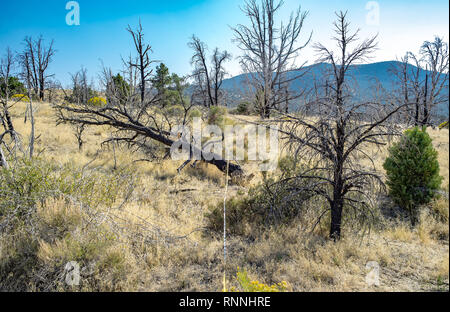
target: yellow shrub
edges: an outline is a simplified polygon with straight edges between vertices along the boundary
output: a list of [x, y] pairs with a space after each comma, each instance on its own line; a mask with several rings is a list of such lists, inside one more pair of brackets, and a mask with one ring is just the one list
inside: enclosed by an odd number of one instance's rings
[[448, 129], [449, 127], [449, 121], [446, 121], [444, 122], [439, 125], [439, 129]]
[[91, 106], [101, 107], [106, 105], [107, 104], [106, 99], [105, 99], [101, 97], [95, 96], [97, 97], [92, 97], [92, 98], [88, 100], [88, 104], [93, 105]]
[[[243, 292], [282, 292], [287, 291], [288, 285], [286, 281], [283, 281], [279, 283], [271, 285], [265, 284], [258, 281], [251, 281], [248, 276], [246, 270], [242, 271], [238, 267], [238, 273], [237, 271], [236, 278]], [[235, 292], [239, 291], [234, 287], [230, 287], [230, 291]]]
[[22, 102], [29, 102], [29, 97], [23, 94], [16, 94], [11, 97], [11, 100], [19, 102], [19, 101]]

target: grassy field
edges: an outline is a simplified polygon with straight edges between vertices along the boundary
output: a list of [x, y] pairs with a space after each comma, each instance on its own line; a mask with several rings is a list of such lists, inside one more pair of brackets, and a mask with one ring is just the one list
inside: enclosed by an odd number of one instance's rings
[[[111, 146], [101, 146], [101, 142], [111, 134], [108, 128], [90, 128], [86, 130], [84, 148], [79, 152], [73, 129], [68, 125], [56, 125], [54, 111], [48, 103], [37, 103], [35, 116], [37, 141], [36, 154], [41, 166], [51, 166], [50, 175], [68, 177], [56, 187], [67, 189], [68, 179], [82, 179], [84, 184], [71, 184], [73, 197], [87, 195], [85, 202], [92, 204], [87, 208], [76, 200], [68, 200], [68, 196], [48, 197], [37, 205], [38, 222], [33, 232], [20, 231], [0, 238], [0, 289], [10, 290], [151, 291], [221, 291], [223, 287], [223, 242], [220, 235], [207, 231], [207, 212], [223, 203], [225, 176], [213, 166], [201, 164], [196, 168], [187, 168], [178, 174], [176, 170], [181, 163], [169, 160], [154, 163], [138, 161], [142, 156], [123, 147], [115, 147], [115, 157]], [[230, 236], [228, 240], [227, 287], [241, 287], [235, 277], [239, 267], [246, 270], [251, 280], [271, 285], [285, 281], [289, 291], [414, 291], [449, 290], [448, 199], [444, 196], [423, 210], [420, 226], [412, 229], [406, 221], [386, 219], [383, 225], [363, 237], [345, 230], [341, 241], [334, 243], [327, 239], [326, 224], [313, 233], [303, 231], [300, 221], [267, 230], [253, 237]], [[449, 192], [449, 131], [429, 129], [438, 152], [444, 191]], [[30, 132], [30, 122], [24, 123], [25, 104], [18, 104], [13, 110], [14, 124], [25, 146]], [[68, 286], [64, 279], [64, 267], [68, 261], [77, 261], [81, 269], [80, 286]], [[367, 273], [366, 264], [370, 261], [377, 261], [380, 266], [380, 286], [368, 286], [365, 279]], [[262, 178], [255, 170], [255, 178], [244, 185], [233, 185], [229, 187], [228, 197], [242, 196]], [[374, 152], [379, 171], [387, 154], [386, 149]], [[244, 170], [249, 173], [254, 171], [255, 163], [244, 163]], [[104, 195], [96, 201], [99, 192]]]

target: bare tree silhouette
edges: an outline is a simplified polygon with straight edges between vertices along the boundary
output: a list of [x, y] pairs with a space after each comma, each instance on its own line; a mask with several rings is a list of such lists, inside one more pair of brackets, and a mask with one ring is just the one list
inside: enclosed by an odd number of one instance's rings
[[[314, 93], [311, 105], [307, 105], [308, 115], [281, 114], [286, 118], [280, 119], [283, 125], [280, 131], [285, 135], [286, 145], [296, 160], [310, 165], [288, 180], [310, 181], [293, 190], [294, 194], [307, 191], [324, 198], [329, 206], [320, 214], [321, 218], [331, 212], [330, 237], [336, 240], [340, 239], [343, 212], [352, 213], [361, 221], [368, 221], [372, 214], [373, 202], [371, 188], [383, 184], [375, 169], [371, 156], [367, 151], [367, 145], [384, 145], [384, 138], [397, 133], [397, 127], [388, 121], [402, 108], [387, 102], [389, 97], [382, 98], [378, 95], [367, 101], [359, 102], [354, 93], [354, 85], [349, 85], [350, 75], [349, 68], [353, 64], [366, 60], [376, 48], [375, 37], [358, 41], [358, 31], [351, 33], [345, 12], [339, 12], [334, 26], [336, 35], [333, 39], [337, 45], [336, 52], [319, 43], [315, 47], [320, 56], [319, 61], [331, 63], [331, 70], [317, 86], [321, 92]], [[373, 165], [364, 168], [362, 158]], [[285, 183], [285, 179], [278, 183]]]

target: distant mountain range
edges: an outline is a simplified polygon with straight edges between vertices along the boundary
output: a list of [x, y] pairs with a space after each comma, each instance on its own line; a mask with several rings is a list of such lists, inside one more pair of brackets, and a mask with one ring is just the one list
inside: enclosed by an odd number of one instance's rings
[[[387, 61], [368, 64], [358, 65], [354, 65], [349, 68], [348, 77], [355, 82], [355, 92], [356, 96], [362, 98], [366, 95], [372, 93], [374, 87], [377, 82], [388, 92], [395, 90], [398, 86], [398, 82], [397, 77], [393, 74], [392, 69], [401, 64], [396, 61]], [[321, 63], [308, 66], [302, 69], [305, 73], [303, 76], [292, 81], [290, 87], [291, 90], [297, 90], [305, 88], [312, 88], [314, 85], [314, 81], [320, 81], [331, 68], [331, 64], [325, 63]], [[234, 107], [242, 101], [249, 92], [249, 88], [247, 82], [247, 74], [242, 74], [223, 81], [223, 89], [228, 93], [228, 105]], [[444, 116], [449, 116], [449, 102], [441, 104], [437, 109], [438, 114]], [[299, 75], [299, 71], [289, 72], [288, 77], [295, 77]], [[427, 71], [419, 70], [423, 80]], [[449, 93], [449, 92], [447, 83], [447, 88], [441, 92]], [[443, 78], [448, 80], [448, 75]], [[413, 69], [416, 67], [410, 65]]]

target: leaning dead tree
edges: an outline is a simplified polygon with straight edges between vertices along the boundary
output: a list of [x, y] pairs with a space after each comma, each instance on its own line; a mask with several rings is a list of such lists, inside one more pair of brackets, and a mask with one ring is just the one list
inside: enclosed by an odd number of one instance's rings
[[[68, 123], [74, 125], [80, 125], [84, 127], [101, 126], [110, 126], [113, 130], [113, 137], [108, 139], [103, 143], [113, 143], [122, 144], [134, 151], [139, 150], [145, 153], [150, 159], [167, 157], [167, 151], [177, 143], [183, 143], [188, 149], [190, 155], [200, 155], [202, 160], [215, 166], [223, 172], [227, 172], [227, 162], [219, 155], [204, 151], [197, 145], [190, 141], [188, 137], [184, 137], [181, 132], [177, 132], [176, 125], [187, 125], [189, 113], [193, 105], [190, 100], [185, 98], [184, 90], [186, 86], [183, 79], [176, 79], [175, 84], [178, 95], [179, 103], [183, 108], [183, 112], [174, 114], [170, 107], [166, 107], [161, 103], [161, 99], [157, 94], [156, 90], [150, 90], [149, 95], [141, 102], [136, 95], [123, 98], [114, 85], [113, 76], [110, 70], [104, 69], [103, 74], [103, 86], [108, 88], [108, 100], [106, 105], [102, 107], [96, 107], [86, 103], [77, 103], [54, 105], [57, 112], [58, 123]], [[243, 171], [239, 165], [230, 163], [228, 172], [231, 177], [242, 175]]]
[[[21, 148], [20, 135], [16, 132], [10, 112], [10, 109], [15, 105], [26, 98], [23, 94], [14, 97], [11, 95], [18, 95], [11, 92], [21, 92], [21, 84], [17, 85], [18, 79], [12, 75], [16, 74], [17, 64], [17, 59], [8, 47], [5, 54], [0, 61], [0, 88], [1, 86], [0, 95], [0, 122], [3, 130], [0, 130], [0, 166], [7, 167], [7, 156], [15, 157], [17, 150]], [[5, 139], [9, 136], [10, 140]]]
[[[387, 137], [397, 133], [397, 127], [389, 121], [401, 108], [390, 103], [388, 97], [376, 93], [362, 102], [355, 93], [356, 86], [351, 78], [350, 66], [367, 60], [376, 47], [376, 36], [365, 40], [358, 40], [358, 31], [351, 33], [345, 13], [339, 12], [334, 26], [336, 35], [333, 39], [337, 45], [337, 52], [319, 44], [314, 45], [321, 58], [317, 61], [331, 63], [331, 68], [317, 84], [320, 92], [316, 92], [308, 108], [308, 114], [304, 116], [283, 114], [285, 118], [281, 119], [283, 125], [281, 130], [291, 155], [304, 166], [302, 170], [288, 179], [302, 181], [297, 189], [293, 189], [292, 193], [311, 192], [324, 199], [328, 203], [320, 217], [331, 215], [330, 237], [336, 240], [340, 238], [343, 213], [362, 222], [361, 227], [370, 220], [374, 202], [372, 189], [383, 184], [375, 169], [369, 147], [383, 145]], [[362, 164], [369, 163], [367, 167]]]
[[127, 31], [131, 34], [136, 51], [137, 55], [135, 61], [130, 57], [128, 65], [133, 68], [135, 68], [139, 75], [140, 80], [139, 85], [140, 92], [141, 102], [144, 102], [146, 93], [146, 89], [147, 83], [151, 77], [152, 71], [150, 67], [155, 61], [150, 59], [149, 55], [152, 51], [151, 46], [145, 43], [143, 30], [140, 20], [139, 25], [135, 31], [128, 25]]
[[27, 57], [27, 61], [29, 65], [30, 71], [30, 84], [34, 92], [34, 95], [39, 97], [40, 101], [44, 99], [44, 91], [46, 88], [46, 80], [54, 75], [48, 74], [48, 67], [51, 62], [55, 52], [53, 39], [48, 46], [44, 46], [44, 40], [41, 36], [37, 40], [33, 40], [32, 37], [26, 37], [24, 41], [25, 47], [22, 57]]
[[243, 52], [240, 62], [245, 73], [250, 76], [249, 80], [254, 93], [256, 107], [262, 118], [268, 118], [272, 110], [286, 106], [286, 102], [292, 101], [302, 96], [301, 92], [289, 92], [289, 83], [304, 75], [303, 65], [296, 65], [296, 59], [302, 49], [309, 43], [312, 33], [303, 44], [298, 44], [308, 12], [301, 12], [300, 8], [292, 14], [287, 22], [278, 24], [276, 16], [284, 1], [276, 3], [272, 0], [262, 0], [259, 5], [256, 0], [248, 0], [241, 11], [250, 19], [250, 26], [240, 25], [233, 28], [235, 35], [235, 41]]
[[214, 49], [211, 59], [212, 66], [209, 68], [206, 52], [207, 54], [207, 45], [194, 35], [193, 35], [190, 42], [188, 44], [189, 47], [194, 50], [194, 55], [192, 56], [191, 63], [194, 67], [192, 75], [195, 84], [194, 97], [199, 104], [208, 107], [220, 105], [222, 100], [223, 95], [221, 89], [224, 77], [226, 73], [224, 67], [224, 63], [230, 59], [231, 55], [226, 51], [221, 51], [217, 48]]
[[12, 72], [15, 66], [16, 61], [10, 49], [11, 48], [7, 48], [5, 56], [1, 59], [0, 64], [0, 80], [4, 86], [4, 93], [0, 100], [2, 105], [2, 110], [0, 113], [0, 118], [4, 127], [4, 130], [9, 132], [9, 133], [14, 140], [15, 136], [15, 131], [9, 110], [11, 106], [10, 99], [10, 88], [9, 83]]

